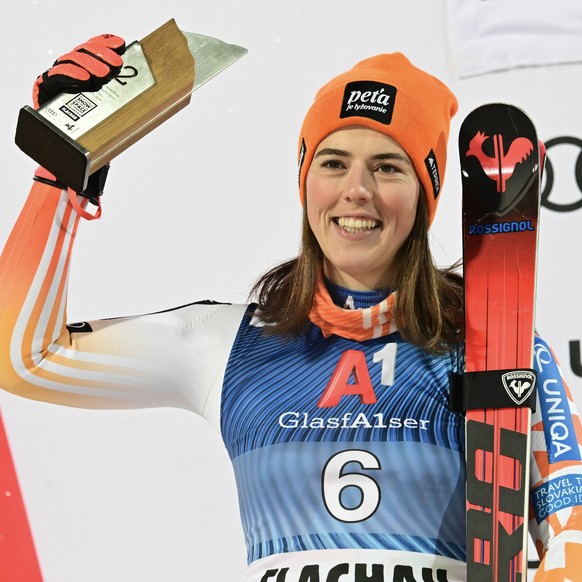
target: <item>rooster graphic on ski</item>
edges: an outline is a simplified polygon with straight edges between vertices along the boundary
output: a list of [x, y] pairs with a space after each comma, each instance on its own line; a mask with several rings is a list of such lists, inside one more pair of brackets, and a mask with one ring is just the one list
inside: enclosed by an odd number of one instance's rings
[[[472, 180], [479, 183], [474, 193], [481, 203], [480, 213], [492, 213], [502, 217], [515, 206], [529, 186], [529, 178], [536, 175], [531, 168], [539, 163], [537, 155], [533, 155], [536, 137], [531, 135], [531, 131], [528, 126], [520, 127], [519, 118], [513, 127], [499, 127], [493, 115], [489, 121], [483, 114], [475, 118], [475, 123], [464, 127], [459, 137], [460, 151], [465, 153], [461, 157], [461, 170], [463, 174], [472, 176]], [[510, 181], [522, 183], [525, 187], [516, 192], [514, 188], [507, 188]]]

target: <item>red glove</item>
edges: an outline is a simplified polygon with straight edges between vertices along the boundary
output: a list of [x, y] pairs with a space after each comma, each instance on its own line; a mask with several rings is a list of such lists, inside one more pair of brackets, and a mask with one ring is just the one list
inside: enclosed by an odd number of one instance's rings
[[51, 68], [38, 77], [33, 88], [33, 104], [36, 109], [55, 96], [61, 93], [75, 93], [85, 91], [96, 91], [119, 73], [123, 64], [121, 56], [125, 51], [125, 43], [123, 39], [114, 35], [105, 34], [93, 38], [57, 59]]

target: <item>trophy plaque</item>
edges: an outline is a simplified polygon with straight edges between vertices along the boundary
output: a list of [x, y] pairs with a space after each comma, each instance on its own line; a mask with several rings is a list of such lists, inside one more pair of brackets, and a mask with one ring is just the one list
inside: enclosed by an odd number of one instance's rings
[[26, 105], [20, 110], [15, 139], [17, 146], [43, 167], [56, 176], [59, 182], [81, 193], [86, 187], [89, 176], [189, 103], [193, 91], [245, 54], [247, 49], [206, 36], [180, 31], [173, 18], [140, 41], [130, 43], [123, 56], [124, 63], [121, 72], [98, 91], [60, 94], [36, 110]]

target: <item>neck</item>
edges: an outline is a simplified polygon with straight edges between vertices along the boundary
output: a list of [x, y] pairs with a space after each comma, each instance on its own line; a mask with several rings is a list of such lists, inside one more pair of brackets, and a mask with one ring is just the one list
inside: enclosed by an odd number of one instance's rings
[[355, 291], [374, 291], [390, 287], [391, 276], [388, 272], [376, 273], [366, 273], [361, 275], [355, 274], [349, 274], [337, 268], [326, 260], [324, 260], [323, 269], [323, 274], [326, 281], [329, 281], [336, 285]]
[[359, 309], [368, 308], [379, 303], [387, 297], [390, 293], [390, 289], [366, 290], [350, 289], [330, 281], [324, 277], [324, 281], [331, 298], [335, 304], [344, 309]]

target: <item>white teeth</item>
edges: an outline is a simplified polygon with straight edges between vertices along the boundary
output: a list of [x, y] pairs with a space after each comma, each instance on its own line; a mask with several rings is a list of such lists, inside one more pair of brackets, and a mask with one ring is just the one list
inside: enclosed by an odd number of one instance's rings
[[370, 230], [380, 225], [378, 221], [371, 219], [358, 219], [349, 217], [347, 218], [342, 217], [337, 220], [338, 225], [348, 232], [354, 234], [362, 230]]

